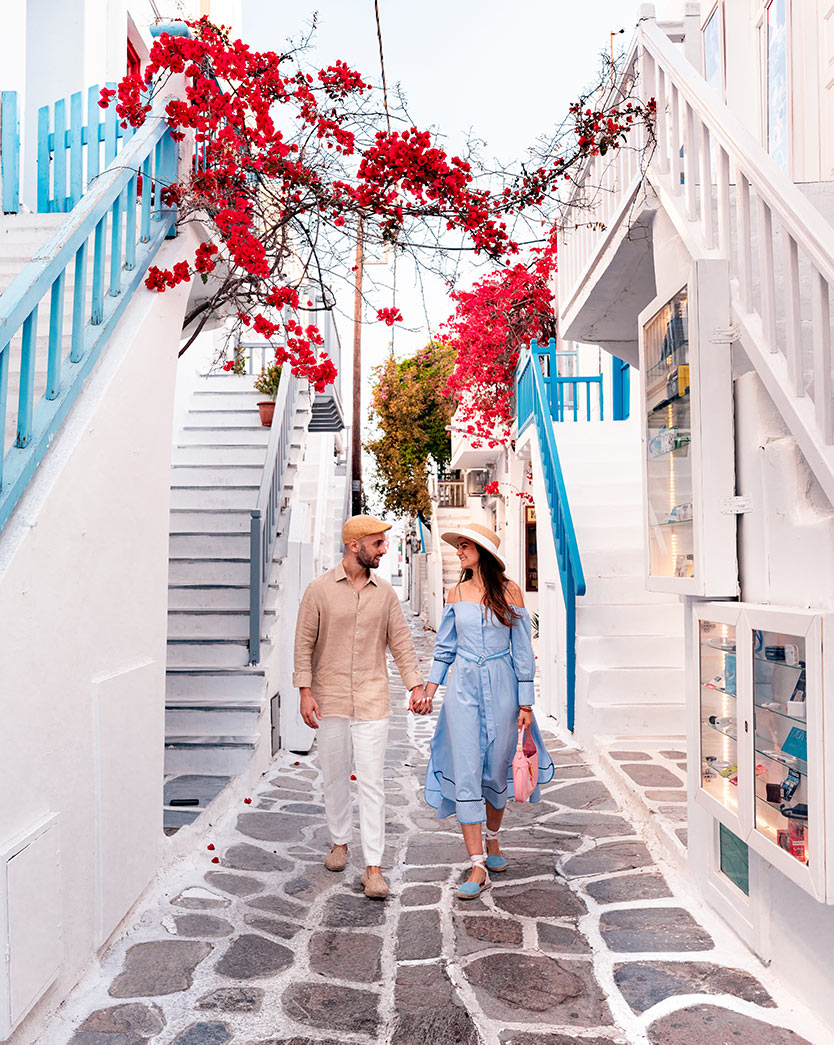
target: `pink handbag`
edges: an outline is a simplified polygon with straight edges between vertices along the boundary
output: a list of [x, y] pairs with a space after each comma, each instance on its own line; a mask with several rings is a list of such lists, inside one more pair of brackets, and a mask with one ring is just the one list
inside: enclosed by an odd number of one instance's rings
[[[524, 802], [528, 800], [536, 787], [538, 779], [538, 753], [532, 736], [528, 731], [527, 743], [523, 740], [525, 729], [519, 729], [517, 748], [512, 763], [512, 771], [515, 802]], [[527, 753], [532, 747], [532, 754]]]

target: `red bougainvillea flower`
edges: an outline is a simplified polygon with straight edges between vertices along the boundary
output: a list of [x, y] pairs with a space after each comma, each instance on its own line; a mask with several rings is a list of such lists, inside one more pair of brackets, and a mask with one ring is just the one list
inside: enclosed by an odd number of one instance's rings
[[215, 864], [218, 863], [219, 863], [219, 858], [215, 856], [211, 860], [211, 862]]
[[403, 317], [399, 309], [395, 308], [384, 308], [377, 311], [377, 321], [383, 322], [390, 327], [397, 323], [402, 323]]
[[215, 846], [212, 842], [207, 845], [207, 849], [211, 851], [215, 850]]
[[355, 774], [351, 774], [350, 776], [350, 780], [352, 781], [356, 781], [357, 779], [357, 778]]
[[252, 800], [250, 797], [247, 797], [243, 799], [244, 804], [251, 804]]

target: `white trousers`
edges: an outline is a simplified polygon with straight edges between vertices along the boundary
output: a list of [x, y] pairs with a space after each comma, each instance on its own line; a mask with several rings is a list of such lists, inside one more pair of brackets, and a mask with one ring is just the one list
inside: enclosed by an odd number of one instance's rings
[[333, 845], [349, 844], [352, 834], [352, 817], [350, 787], [351, 761], [355, 762], [359, 807], [360, 834], [366, 866], [380, 866], [383, 854], [385, 829], [384, 764], [390, 718], [368, 721], [328, 716], [321, 720], [317, 733], [320, 766], [323, 778], [326, 818]]

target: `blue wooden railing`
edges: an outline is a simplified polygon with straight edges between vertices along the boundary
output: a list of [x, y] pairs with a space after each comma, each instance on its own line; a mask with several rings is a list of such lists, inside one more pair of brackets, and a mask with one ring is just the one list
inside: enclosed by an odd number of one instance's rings
[[[71, 211], [78, 203], [91, 183], [114, 161], [122, 143], [133, 136], [133, 127], [122, 128], [113, 103], [105, 111], [99, 107], [100, 87], [95, 85], [87, 90], [87, 114], [85, 122], [82, 91], [74, 93], [69, 100], [69, 120], [66, 99], [61, 99], [38, 110], [37, 171], [37, 209], [39, 213]], [[115, 89], [116, 84], [108, 83], [108, 89]]]
[[[118, 160], [100, 174], [57, 232], [40, 248], [0, 297], [0, 523], [2, 527], [77, 396], [82, 385], [161, 244], [174, 225], [175, 211], [162, 205], [160, 188], [176, 180], [178, 149], [163, 115], [166, 98], [124, 147]], [[35, 388], [38, 365], [38, 314], [49, 298], [45, 391], [36, 401]], [[9, 410], [16, 410], [14, 444], [6, 450], [5, 437]], [[11, 374], [20, 374], [16, 404], [10, 402]], [[68, 353], [64, 349], [65, 331], [69, 340]]]
[[[521, 356], [516, 374], [516, 396], [518, 431], [519, 435], [531, 424], [535, 424], [540, 452], [542, 471], [566, 614], [566, 694], [567, 728], [573, 732], [575, 715], [576, 666], [576, 598], [585, 594], [586, 586], [553, 429], [553, 406], [550, 400], [539, 360], [542, 351], [534, 338], [529, 349]], [[551, 341], [552, 349], [555, 353], [555, 344]]]
[[[547, 360], [547, 365], [542, 373], [550, 415], [553, 421], [564, 422], [569, 420], [578, 421], [583, 412], [585, 420], [592, 420], [594, 400], [598, 408], [598, 420], [604, 420], [603, 383], [602, 374], [590, 376], [562, 376], [558, 374], [558, 359], [563, 356], [577, 357], [576, 351], [557, 351], [555, 338], [550, 338], [546, 346], [536, 344], [536, 352], [538, 356]], [[584, 389], [585, 410], [581, 411], [580, 406]]]
[[292, 375], [289, 364], [282, 367], [257, 506], [251, 511], [250, 528], [250, 611], [249, 658], [251, 665], [259, 662], [264, 613], [283, 494], [287, 479], [293, 427], [298, 399], [299, 379]]
[[17, 91], [5, 91], [0, 94], [0, 180], [2, 184], [2, 213], [17, 213], [19, 209], [20, 179], [20, 135]]

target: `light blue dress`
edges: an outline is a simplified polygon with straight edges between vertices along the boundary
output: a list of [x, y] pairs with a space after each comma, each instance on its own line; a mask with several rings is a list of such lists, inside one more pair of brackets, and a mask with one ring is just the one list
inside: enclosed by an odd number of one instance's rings
[[[444, 702], [439, 715], [426, 774], [425, 798], [441, 818], [455, 814], [462, 825], [485, 822], [485, 799], [495, 808], [502, 808], [513, 794], [511, 762], [516, 748], [519, 705], [533, 705], [535, 662], [531, 641], [531, 623], [528, 611], [515, 606], [517, 616], [511, 629], [502, 625], [482, 603], [459, 601], [446, 605], [438, 631], [429, 683], [447, 684]], [[539, 785], [550, 781], [554, 774], [554, 766], [535, 721], [531, 729], [539, 754]], [[529, 800], [537, 803], [541, 798], [538, 785]]]

